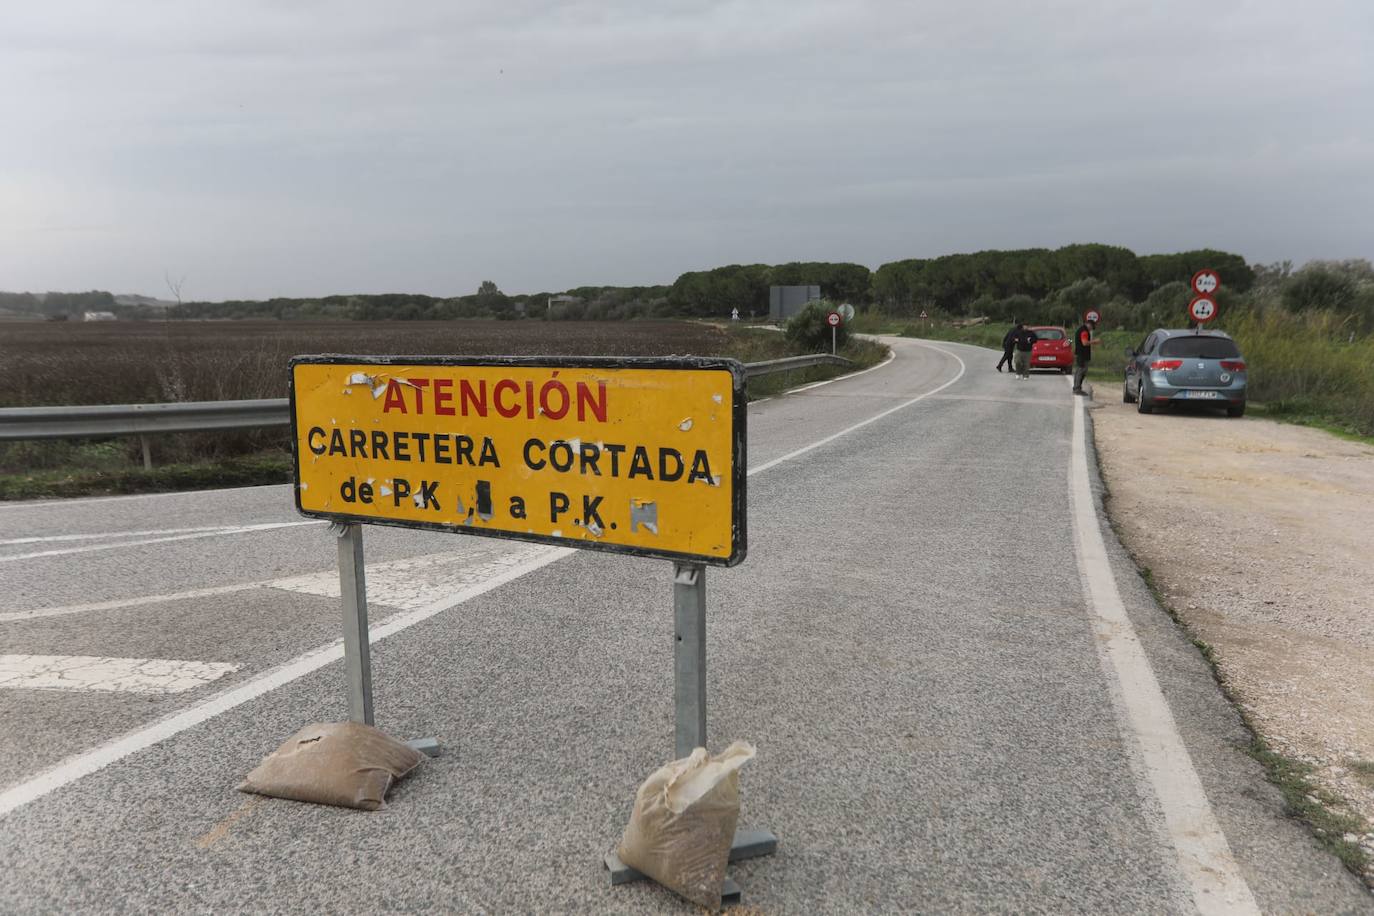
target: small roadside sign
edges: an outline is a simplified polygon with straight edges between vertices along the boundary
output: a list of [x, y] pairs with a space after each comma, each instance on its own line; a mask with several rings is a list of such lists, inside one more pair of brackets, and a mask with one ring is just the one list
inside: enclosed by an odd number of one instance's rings
[[849, 321], [853, 319], [855, 314], [855, 310], [852, 304], [848, 303], [843, 303], [837, 309], [844, 321]]
[[1085, 322], [1100, 323], [1101, 319], [1099, 311], [1095, 309], [1090, 309], [1085, 313], [1084, 318]]
[[1221, 283], [1217, 272], [1210, 269], [1204, 269], [1196, 272], [1193, 276], [1191, 282], [1191, 288], [1198, 296], [1211, 297], [1219, 290]]
[[920, 314], [920, 319], [925, 320], [929, 317], [928, 316], [927, 312], [923, 310]]
[[1204, 296], [1199, 296], [1190, 301], [1189, 308], [1189, 314], [1192, 319], [1200, 324], [1205, 323], [1215, 318], [1217, 311], [1217, 306], [1212, 298]]
[[745, 395], [743, 366], [734, 360], [690, 357], [635, 359], [399, 357], [301, 356], [291, 360], [291, 400], [297, 507], [303, 515], [347, 523], [370, 523], [504, 538], [733, 567], [745, 558]]
[[841, 325], [843, 320], [839, 312], [835, 311], [830, 311], [826, 317], [827, 324], [833, 328], [835, 328]]

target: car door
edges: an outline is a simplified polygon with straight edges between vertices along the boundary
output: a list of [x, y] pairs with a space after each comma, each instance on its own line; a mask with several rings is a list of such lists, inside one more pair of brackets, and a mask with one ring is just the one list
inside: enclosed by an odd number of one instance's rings
[[1159, 336], [1157, 333], [1151, 333], [1139, 346], [1126, 368], [1128, 389], [1134, 390], [1138, 379], [1151, 358], [1151, 354]]

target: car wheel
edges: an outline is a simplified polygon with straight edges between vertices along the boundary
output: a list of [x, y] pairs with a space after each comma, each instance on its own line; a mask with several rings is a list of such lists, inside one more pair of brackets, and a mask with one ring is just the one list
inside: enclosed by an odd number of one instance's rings
[[1149, 404], [1142, 380], [1139, 384], [1137, 390], [1137, 409], [1139, 413], [1144, 414], [1152, 413], [1153, 407]]
[[1236, 418], [1241, 417], [1245, 414], [1246, 406], [1246, 402], [1242, 402], [1238, 405], [1228, 406], [1227, 411], [1228, 417]]

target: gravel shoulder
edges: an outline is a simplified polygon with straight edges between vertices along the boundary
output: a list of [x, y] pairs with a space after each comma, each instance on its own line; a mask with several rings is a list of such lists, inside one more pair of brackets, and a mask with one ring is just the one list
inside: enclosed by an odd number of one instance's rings
[[[1314, 766], [1313, 779], [1342, 798], [1374, 829], [1374, 617], [1371, 608], [1369, 562], [1374, 553], [1374, 449], [1312, 429], [1250, 418], [1238, 420], [1204, 412], [1139, 415], [1133, 405], [1115, 403], [1115, 390], [1104, 385], [1092, 416], [1100, 467], [1110, 494], [1107, 508], [1127, 548], [1151, 574], [1163, 597], [1199, 639], [1211, 645], [1224, 683], [1272, 748]], [[1365, 851], [1374, 854], [1374, 832], [1361, 837]]]

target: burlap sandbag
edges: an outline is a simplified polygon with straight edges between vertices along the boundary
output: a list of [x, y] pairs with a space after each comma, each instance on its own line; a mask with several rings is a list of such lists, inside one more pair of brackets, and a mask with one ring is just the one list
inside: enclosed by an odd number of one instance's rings
[[722, 887], [739, 814], [739, 768], [756, 754], [753, 746], [738, 740], [718, 756], [710, 757], [704, 748], [698, 748], [687, 758], [671, 762], [653, 773], [638, 789], [633, 812], [617, 852], [621, 861], [696, 904], [713, 909], [720, 907]]
[[312, 724], [303, 728], [262, 761], [237, 788], [241, 791], [293, 800], [348, 807], [372, 811], [383, 807], [385, 795], [394, 781], [404, 777], [421, 762], [422, 754], [371, 726], [353, 722]]

